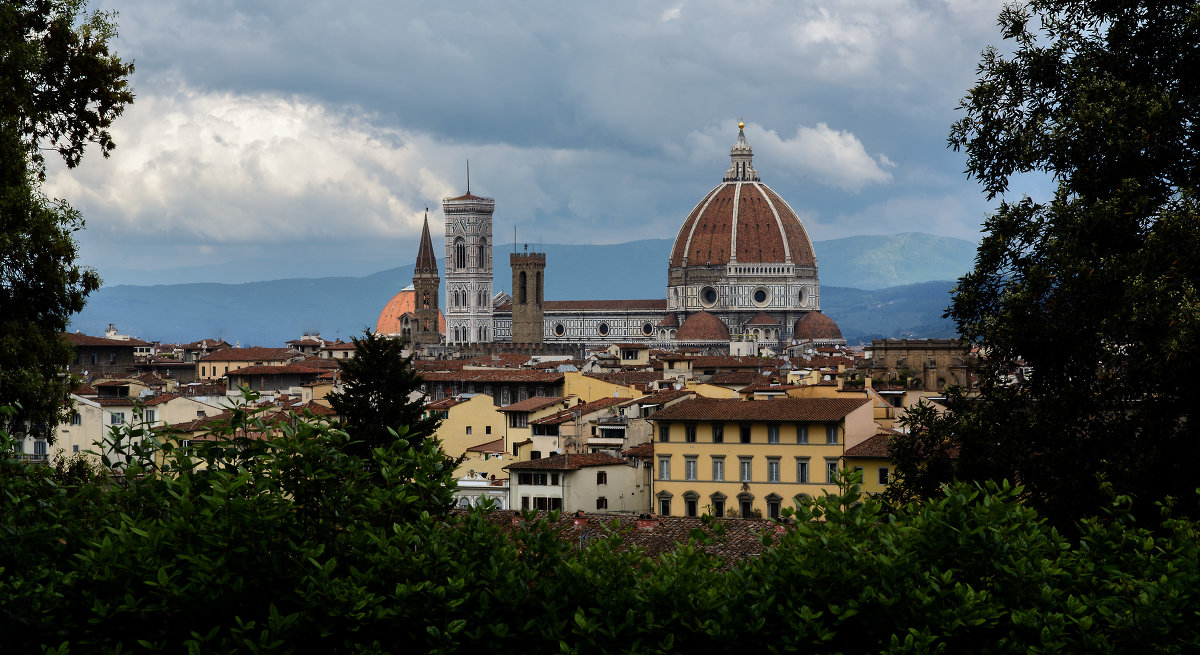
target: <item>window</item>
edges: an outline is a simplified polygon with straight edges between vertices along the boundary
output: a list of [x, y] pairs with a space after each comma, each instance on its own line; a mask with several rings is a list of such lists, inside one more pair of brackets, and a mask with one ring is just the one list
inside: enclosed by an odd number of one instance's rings
[[837, 458], [826, 458], [826, 481], [829, 483], [836, 483], [839, 469]]
[[110, 414], [110, 424], [117, 425], [125, 423], [125, 416], [123, 412], [114, 412]]
[[559, 482], [559, 474], [553, 472], [550, 476], [550, 485], [557, 486]]
[[466, 435], [470, 436], [472, 433], [472, 426], [467, 426], [466, 425], [465, 430]]
[[803, 458], [797, 457], [797, 483], [809, 483], [809, 458]]
[[714, 456], [712, 460], [712, 477], [713, 481], [724, 481], [725, 477], [724, 470], [724, 456], [719, 457]]
[[518, 473], [518, 483], [524, 485], [528, 485], [532, 484], [532, 473]]
[[781, 512], [781, 502], [782, 498], [774, 494], [772, 494], [766, 497], [768, 512], [768, 516], [772, 519], [776, 519], [780, 518]]
[[156, 410], [152, 409], [145, 409], [143, 416], [145, 422], [152, 423], [156, 421]]
[[607, 472], [603, 471], [598, 471], [596, 477], [596, 485], [607, 485]]
[[596, 498], [596, 510], [605, 510], [608, 508], [607, 501], [606, 497], [601, 496]]
[[751, 481], [751, 471], [752, 457], [739, 457], [739, 480], [743, 482]]
[[81, 425], [82, 421], [82, 417], [78, 412], [74, 412], [71, 417], [70, 425]]
[[768, 444], [779, 444], [779, 425], [768, 425], [767, 432], [767, 440]]
[[533, 473], [533, 485], [541, 486], [545, 486], [547, 483], [547, 475], [544, 473]]
[[659, 480], [670, 480], [670, 456], [659, 457], [658, 461], [659, 465]]
[[838, 444], [837, 424], [833, 424], [826, 427], [826, 444]]
[[197, 410], [196, 414], [197, 418], [202, 418], [206, 417], [206, 411], [204, 410]]
[[693, 456], [689, 457], [685, 457], [685, 479], [691, 481], [697, 480], [697, 457]]
[[713, 443], [723, 443], [723, 424], [712, 424], [712, 437]]
[[685, 425], [685, 441], [688, 443], [696, 443], [696, 434], [697, 430], [696, 425], [692, 424]]
[[669, 424], [660, 424], [659, 442], [669, 442]]
[[780, 458], [776, 457], [768, 458], [768, 482], [780, 482]]
[[521, 503], [521, 508], [524, 510], [530, 510], [530, 496], [522, 496]]
[[698, 509], [697, 504], [697, 500], [693, 498], [685, 498], [685, 515], [689, 517], [693, 517], [697, 516]]
[[489, 424], [489, 426], [485, 426], [485, 434], [489, 436], [492, 432], [492, 428]]
[[740, 437], [741, 443], [751, 443], [751, 425], [740, 425]]
[[518, 389], [518, 401], [524, 401], [528, 399], [528, 391], [526, 387], [523, 386]]
[[725, 496], [718, 494], [712, 497], [711, 500], [712, 516], [719, 518], [724, 517]]
[[796, 424], [797, 438], [797, 444], [808, 444], [808, 426], [805, 424]]
[[72, 452], [74, 453], [78, 453], [79, 451], [79, 445], [75, 444], [76, 445], [72, 445]]
[[889, 467], [880, 467], [878, 470], [878, 483], [885, 486], [889, 484]]
[[659, 514], [665, 516], [669, 516], [671, 511], [670, 498], [659, 498]]
[[510, 391], [509, 387], [506, 386], [501, 389], [501, 405], [507, 405], [511, 403], [511, 398]]
[[751, 516], [753, 512], [752, 505], [752, 500], [744, 498], [739, 498], [739, 508], [740, 516], [744, 518]]

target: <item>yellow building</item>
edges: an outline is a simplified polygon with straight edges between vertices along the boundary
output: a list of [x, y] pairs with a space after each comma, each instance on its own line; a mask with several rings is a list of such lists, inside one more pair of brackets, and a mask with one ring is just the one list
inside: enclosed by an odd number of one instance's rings
[[657, 427], [654, 448], [654, 503], [660, 515], [695, 516], [700, 514], [777, 517], [784, 504], [801, 495], [814, 496], [835, 490], [845, 448], [867, 440], [877, 432], [869, 401], [864, 398], [784, 398], [761, 401], [697, 398], [677, 403], [656, 413], [652, 418]]
[[250, 348], [230, 348], [219, 350], [198, 360], [196, 364], [197, 380], [212, 380], [219, 379], [233, 371], [253, 366], [282, 366], [304, 357], [298, 351], [288, 348], [248, 347]]
[[637, 389], [633, 387], [613, 383], [575, 371], [564, 372], [564, 396], [577, 396], [584, 402], [592, 402], [600, 399], [617, 397], [631, 399], [645, 395]]
[[513, 461], [502, 454], [508, 448], [502, 443], [501, 454], [493, 453], [491, 447], [485, 451], [472, 449], [505, 438], [505, 415], [497, 411], [492, 398], [485, 394], [465, 394], [458, 397], [448, 398], [428, 404], [425, 410], [442, 418], [436, 433], [445, 453], [452, 457], [468, 456], [455, 471], [455, 478], [461, 478], [471, 473], [489, 478], [494, 474], [497, 478], [508, 477], [502, 466]]
[[892, 479], [894, 467], [888, 458], [888, 441], [891, 431], [884, 431], [876, 434], [865, 441], [851, 448], [847, 449], [844, 455], [845, 468], [852, 469], [861, 473], [861, 488], [864, 493], [871, 494], [879, 494], [886, 490]]

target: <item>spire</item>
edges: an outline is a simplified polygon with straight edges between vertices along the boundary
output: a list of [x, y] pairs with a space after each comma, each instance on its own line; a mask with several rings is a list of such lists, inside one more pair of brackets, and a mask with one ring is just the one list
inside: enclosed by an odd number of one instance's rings
[[425, 217], [414, 272], [415, 275], [437, 275], [438, 271], [431, 240], [428, 219], [428, 209], [426, 206], [425, 213]]
[[727, 182], [734, 181], [750, 181], [755, 182], [759, 181], [759, 177], [752, 164], [752, 148], [748, 145], [744, 133], [745, 122], [740, 119], [738, 124], [739, 132], [735, 143], [731, 150], [731, 167], [724, 176], [723, 181]]
[[469, 156], [466, 160], [466, 186], [467, 192], [466, 190], [467, 195], [470, 195], [470, 183], [469, 160]]

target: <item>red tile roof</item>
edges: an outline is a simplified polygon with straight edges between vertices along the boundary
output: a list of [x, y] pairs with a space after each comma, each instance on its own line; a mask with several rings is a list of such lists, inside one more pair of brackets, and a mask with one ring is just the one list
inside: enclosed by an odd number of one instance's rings
[[576, 415], [582, 417], [594, 412], [600, 411], [612, 406], [624, 403], [629, 399], [615, 397], [606, 397], [587, 403], [576, 405], [551, 415], [530, 421], [530, 425], [559, 425], [574, 419]]
[[795, 322], [794, 338], [798, 340], [837, 339], [842, 339], [842, 333], [834, 321], [819, 311], [809, 311]]
[[856, 409], [869, 402], [867, 398], [790, 398], [750, 401], [729, 399], [696, 398], [683, 401], [659, 411], [650, 418], [655, 421], [668, 420], [710, 420], [778, 422], [801, 421], [832, 421], [841, 420]]
[[643, 405], [663, 405], [677, 399], [690, 396], [694, 396], [696, 392], [685, 389], [665, 389], [652, 394], [635, 399], [625, 401], [624, 405], [630, 405], [634, 404]]
[[127, 347], [131, 348], [151, 345], [150, 343], [136, 339], [121, 340], [90, 336], [79, 333], [63, 333], [66, 340], [75, 346]]
[[702, 311], [686, 318], [676, 333], [676, 341], [729, 341], [729, 332], [723, 321], [711, 313]]
[[878, 433], [859, 444], [851, 448], [846, 450], [843, 456], [847, 458], [887, 458], [888, 454], [889, 433]]
[[578, 453], [580, 454], [559, 455], [533, 460], [513, 463], [503, 468], [511, 470], [577, 470], [587, 467], [617, 465], [624, 465], [627, 461], [604, 453]]
[[423, 373], [421, 377], [428, 382], [461, 382], [494, 383], [504, 382], [517, 383], [554, 383], [561, 382], [564, 378], [563, 373], [537, 371], [520, 369], [492, 369], [486, 370], [434, 371]]
[[464, 402], [461, 398], [452, 396], [430, 402], [425, 405], [425, 409], [432, 411], [445, 411], [455, 406]]
[[502, 438], [470, 447], [466, 449], [469, 452], [496, 453], [505, 453], [504, 440], [505, 439]]
[[764, 312], [761, 311], [746, 323], [749, 325], [767, 325], [776, 326], [780, 325], [779, 321], [773, 318]]
[[301, 356], [299, 352], [289, 348], [246, 347], [248, 348], [227, 348], [207, 355], [199, 360], [199, 362], [219, 361], [285, 361]]
[[522, 401], [517, 402], [501, 407], [496, 411], [507, 412], [533, 412], [565, 401], [565, 397], [533, 397]]
[[654, 453], [654, 446], [652, 442], [647, 442], [622, 451], [627, 457], [635, 457], [643, 459], [647, 459], [652, 457]]
[[306, 362], [293, 362], [285, 365], [266, 365], [245, 367], [228, 373], [224, 377], [267, 375], [311, 375], [315, 376], [321, 373], [321, 369]]

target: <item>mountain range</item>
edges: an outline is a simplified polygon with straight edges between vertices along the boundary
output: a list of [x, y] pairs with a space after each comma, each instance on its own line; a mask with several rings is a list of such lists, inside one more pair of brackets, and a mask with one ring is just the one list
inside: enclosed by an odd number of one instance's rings
[[[394, 294], [412, 282], [412, 264], [361, 276], [296, 278], [240, 283], [197, 282], [174, 284], [105, 286], [91, 295], [85, 310], [73, 318], [71, 329], [99, 336], [111, 322], [123, 333], [155, 341], [188, 341], [203, 338], [220, 338], [243, 345], [280, 346], [306, 332], [319, 332], [327, 339], [348, 338], [375, 324], [381, 309]], [[836, 321], [850, 344], [883, 337], [949, 338], [956, 332], [952, 323], [941, 317], [950, 300], [952, 281], [971, 269], [976, 245], [964, 240], [918, 233], [850, 237], [813, 243], [818, 257], [822, 310]], [[673, 239], [656, 239], [609, 245], [544, 245], [539, 248], [547, 254], [546, 298], [550, 300], [662, 298], [665, 291], [666, 265]], [[495, 291], [509, 291], [511, 278], [507, 257], [515, 248], [513, 244], [495, 247]], [[189, 276], [204, 277], [205, 270], [188, 270]]]

